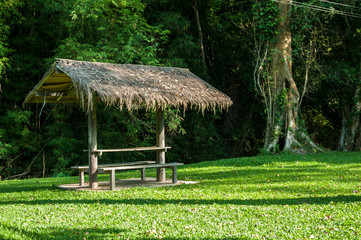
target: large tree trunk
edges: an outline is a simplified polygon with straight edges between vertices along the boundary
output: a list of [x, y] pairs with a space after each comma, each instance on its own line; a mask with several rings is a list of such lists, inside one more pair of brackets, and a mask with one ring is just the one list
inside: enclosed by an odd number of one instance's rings
[[[360, 128], [361, 106], [361, 85], [357, 83], [353, 99], [353, 105], [344, 105], [342, 112], [342, 127], [339, 144], [338, 151], [361, 151], [361, 133], [359, 129]], [[361, 81], [361, 63], [359, 69], [359, 81]]]
[[344, 111], [342, 113], [342, 127], [340, 137], [338, 149], [338, 151], [345, 151], [346, 140], [347, 128], [347, 122]]
[[356, 147], [356, 137], [359, 129], [360, 121], [361, 101], [361, 89], [360, 85], [357, 85], [356, 87], [354, 99], [354, 103], [353, 110], [351, 114], [351, 123], [348, 136], [347, 142], [346, 151], [354, 151]]
[[[343, 124], [340, 139], [339, 147], [339, 151], [357, 151], [360, 147], [360, 133], [359, 133], [361, 106], [361, 86], [357, 84], [354, 97], [354, 104], [351, 108], [347, 106], [343, 108], [342, 117], [343, 121], [342, 122]], [[361, 79], [361, 72], [360, 77]]]
[[194, 3], [193, 8], [195, 12], [195, 14], [197, 26], [199, 38], [199, 43], [200, 51], [202, 66], [204, 74], [206, 74], [206, 66], [205, 53], [204, 49], [203, 34], [200, 19], [198, 8], [198, 6], [197, 1], [199, 0], [194, 0]]
[[[309, 147], [313, 149], [320, 150], [304, 132], [300, 131], [297, 123], [299, 108], [300, 95], [297, 87], [292, 75], [292, 51], [291, 44], [292, 40], [290, 22], [290, 15], [291, 5], [289, 0], [283, 0], [283, 3], [278, 3], [279, 13], [279, 25], [277, 31], [280, 33], [276, 36], [276, 40], [272, 48], [271, 73], [272, 77], [270, 100], [269, 111], [273, 113], [267, 118], [266, 136], [264, 148], [270, 152], [275, 152], [279, 150], [288, 150], [292, 151], [303, 152]], [[282, 145], [280, 139], [283, 135], [283, 140]]]
[[276, 36], [276, 40], [272, 47], [273, 51], [272, 50], [271, 73], [272, 77], [271, 96], [268, 96], [271, 98], [269, 110], [272, 114], [267, 120], [266, 138], [264, 147], [267, 151], [274, 152], [279, 150], [280, 137], [284, 130], [286, 120], [286, 112], [285, 105], [286, 101], [285, 90], [286, 81], [292, 77], [290, 69], [291, 67], [291, 44], [290, 21], [290, 5], [283, 3], [278, 3], [279, 11], [279, 18], [280, 22], [277, 31], [280, 33]]

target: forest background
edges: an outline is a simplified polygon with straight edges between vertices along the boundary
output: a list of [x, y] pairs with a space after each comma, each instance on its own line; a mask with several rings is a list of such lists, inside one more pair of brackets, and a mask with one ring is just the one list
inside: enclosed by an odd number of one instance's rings
[[[58, 176], [72, 174], [69, 166], [87, 163], [87, 129], [86, 114], [75, 105], [64, 105], [38, 104], [22, 106], [25, 97], [39, 80], [56, 58], [62, 58], [117, 63], [144, 64], [187, 68], [232, 98], [233, 106], [226, 112], [207, 112], [203, 115], [196, 110], [166, 109], [167, 142], [172, 148], [167, 154], [167, 160], [188, 163], [225, 158], [290, 151], [300, 153], [328, 150], [349, 151], [361, 151], [360, 119], [361, 103], [360, 93], [361, 75], [361, 0], [311, 0], [302, 2], [286, 0], [108, 0], [0, 0], [0, 175], [4, 178]], [[98, 142], [101, 148], [112, 148], [154, 145], [155, 114], [144, 110], [128, 111], [103, 106], [98, 108], [99, 123]], [[103, 155], [100, 159], [102, 163], [148, 159], [154, 156], [139, 152], [135, 153]], [[288, 41], [290, 46], [281, 46]]]

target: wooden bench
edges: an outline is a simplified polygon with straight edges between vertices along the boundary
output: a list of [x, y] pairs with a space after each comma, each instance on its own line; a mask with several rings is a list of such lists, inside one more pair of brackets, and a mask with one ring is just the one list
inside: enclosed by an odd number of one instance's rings
[[115, 171], [120, 170], [130, 170], [141, 169], [141, 180], [145, 180], [146, 176], [145, 175], [145, 169], [148, 168], [171, 168], [172, 170], [172, 182], [173, 184], [177, 183], [177, 166], [182, 165], [183, 165], [183, 163], [173, 162], [175, 163], [155, 164], [134, 165], [123, 166], [103, 167], [98, 167], [98, 173], [110, 173], [110, 190], [114, 190], [115, 188]]
[[[105, 164], [99, 164], [98, 167], [98, 171], [99, 173], [99, 169], [103, 168], [116, 167], [133, 166], [140, 165], [152, 164], [155, 164], [155, 161], [138, 161], [136, 162], [121, 163]], [[85, 165], [83, 166], [73, 166], [70, 168], [77, 169], [79, 172], [79, 186], [84, 186], [84, 174], [85, 172], [89, 172], [89, 165]]]

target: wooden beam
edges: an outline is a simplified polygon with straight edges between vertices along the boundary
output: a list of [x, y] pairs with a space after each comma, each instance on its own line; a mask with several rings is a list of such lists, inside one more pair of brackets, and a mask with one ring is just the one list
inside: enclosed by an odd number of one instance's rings
[[[157, 121], [156, 126], [156, 146], [159, 147], [165, 147], [165, 138], [164, 119], [164, 111], [160, 109], [157, 110], [157, 114], [156, 121]], [[165, 151], [158, 151], [156, 154], [156, 160], [157, 164], [165, 164]], [[166, 181], [165, 180], [165, 169], [163, 168], [158, 168], [157, 171], [157, 181], [162, 182]]]
[[[57, 68], [55, 63], [54, 63], [45, 74], [41, 80], [27, 96], [23, 104], [28, 103], [42, 103], [45, 101], [41, 100], [41, 101], [37, 99], [33, 100], [34, 96], [36, 96], [36, 95], [43, 85], [45, 85], [49, 83], [63, 83], [60, 81], [64, 81], [66, 83], [71, 83], [72, 81], [70, 77], [66, 74], [58, 71], [61, 71]], [[58, 97], [56, 101], [50, 100], [46, 102], [54, 103], [66, 103], [62, 102], [57, 101], [59, 101]], [[66, 101], [66, 102], [67, 103], [78, 102], [80, 101]], [[55, 79], [59, 78], [60, 79], [56, 80]], [[67, 90], [69, 89], [64, 89]]]
[[59, 71], [58, 67], [52, 75], [52, 77], [69, 77], [67, 74], [60, 72]]
[[[45, 102], [48, 103], [79, 103], [79, 99], [75, 96], [46, 96], [45, 98]], [[44, 103], [44, 97], [42, 96], [34, 96], [27, 102], [32, 103]]]
[[97, 174], [98, 166], [98, 156], [94, 151], [98, 150], [97, 149], [97, 127], [96, 108], [96, 104], [94, 100], [92, 109], [90, 108], [88, 112], [88, 136], [89, 150], [88, 154], [89, 162], [89, 186], [93, 189], [97, 189], [98, 187], [98, 179]]
[[44, 83], [45, 83], [48, 78], [52, 76], [51, 75], [55, 72], [56, 66], [54, 63], [53, 66], [49, 68], [49, 69], [45, 74], [42, 79], [34, 88], [31, 92], [26, 98], [24, 102], [24, 103], [29, 102], [30, 102], [30, 100]]
[[44, 84], [54, 84], [67, 83], [71, 83], [72, 81], [72, 79], [71, 78], [67, 76], [63, 77], [64, 76], [58, 77], [53, 77], [55, 76], [48, 78]]
[[69, 81], [68, 83], [54, 84], [48, 84], [46, 83], [40, 87], [40, 90], [54, 90], [52, 91], [57, 90], [68, 90], [68, 89], [71, 84]]

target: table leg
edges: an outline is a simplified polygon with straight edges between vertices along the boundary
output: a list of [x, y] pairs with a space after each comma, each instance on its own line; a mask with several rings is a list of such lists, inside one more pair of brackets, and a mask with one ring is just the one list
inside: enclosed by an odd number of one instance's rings
[[146, 178], [145, 168], [141, 168], [141, 179], [143, 182]]
[[79, 186], [84, 186], [84, 170], [79, 170]]
[[172, 183], [175, 184], [177, 183], [177, 166], [173, 166], [172, 169]]
[[115, 190], [115, 170], [111, 170], [110, 173], [110, 190]]

